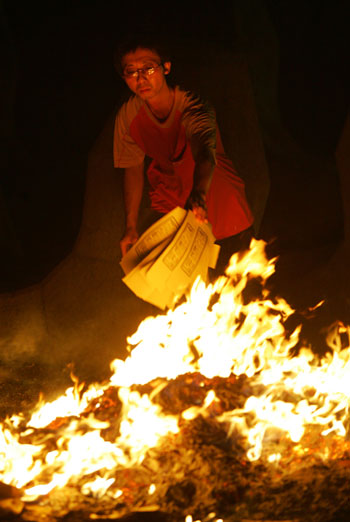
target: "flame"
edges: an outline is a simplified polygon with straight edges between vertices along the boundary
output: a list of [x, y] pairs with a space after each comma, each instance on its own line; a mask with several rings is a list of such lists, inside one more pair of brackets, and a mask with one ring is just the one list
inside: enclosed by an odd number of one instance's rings
[[[22, 414], [7, 419], [0, 425], [0, 481], [21, 488], [23, 501], [35, 499], [67, 484], [81, 484], [81, 493], [99, 498], [110, 492], [114, 499], [123, 495], [115, 476], [116, 471], [140, 465], [150, 449], [156, 447], [167, 437], [177, 437], [183, 422], [187, 422], [199, 415], [212, 416], [225, 428], [229, 437], [239, 435], [249, 460], [263, 459], [271, 465], [279, 465], [284, 455], [275, 448], [274, 441], [289, 440], [296, 456], [309, 452], [306, 437], [309, 429], [317, 429], [325, 440], [330, 436], [344, 439], [344, 452], [347, 447], [345, 439], [348, 430], [349, 402], [350, 348], [342, 349], [341, 334], [349, 333], [349, 328], [339, 323], [333, 326], [327, 341], [332, 351], [320, 359], [308, 348], [303, 348], [297, 356], [291, 357], [290, 352], [299, 340], [299, 328], [287, 336], [284, 323], [294, 311], [283, 298], [271, 298], [265, 284], [275, 270], [275, 259], [268, 260], [265, 253], [265, 242], [253, 240], [248, 253], [234, 255], [225, 275], [212, 284], [197, 280], [185, 301], [166, 314], [145, 319], [134, 334], [128, 339], [130, 354], [124, 361], [117, 359], [111, 363], [113, 374], [108, 383], [91, 385], [87, 390], [77, 383], [52, 403], [40, 402], [27, 422]], [[201, 404], [189, 407], [180, 414], [165, 414], [154, 399], [170, 380], [188, 373], [199, 373], [207, 379], [245, 376], [249, 377], [249, 395], [243, 407], [224, 412], [214, 390], [210, 390]], [[117, 390], [120, 407], [114, 418], [100, 421], [97, 414], [106, 395], [112, 387]], [[332, 458], [332, 444], [319, 444], [316, 452], [322, 460]], [[252, 279], [258, 283], [258, 289], [249, 297], [249, 283]], [[144, 393], [135, 390], [135, 385], [146, 385], [152, 382], [152, 386]], [[150, 497], [156, 492], [156, 484], [147, 484]], [[30, 442], [33, 434], [42, 433], [37, 444]], [[333, 454], [339, 457], [339, 450]]]

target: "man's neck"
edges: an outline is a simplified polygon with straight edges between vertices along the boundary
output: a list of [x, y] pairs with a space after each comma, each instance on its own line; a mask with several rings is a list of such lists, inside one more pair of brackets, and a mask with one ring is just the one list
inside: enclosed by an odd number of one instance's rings
[[147, 104], [153, 115], [159, 120], [165, 120], [169, 115], [172, 109], [174, 101], [174, 90], [167, 86], [167, 89], [158, 96], [146, 101]]

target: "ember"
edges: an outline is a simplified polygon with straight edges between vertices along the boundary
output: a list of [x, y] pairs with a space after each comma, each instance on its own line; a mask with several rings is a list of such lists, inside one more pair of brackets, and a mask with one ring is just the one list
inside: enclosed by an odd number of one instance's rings
[[330, 520], [349, 509], [350, 480], [349, 403], [350, 348], [343, 346], [348, 327], [341, 324], [333, 325], [327, 340], [332, 352], [320, 358], [305, 346], [293, 358], [290, 353], [298, 342], [299, 330], [288, 332], [284, 324], [294, 312], [283, 299], [270, 297], [265, 283], [274, 270], [274, 260], [266, 260], [263, 242], [253, 241], [247, 254], [233, 256], [226, 276], [207, 286], [198, 280], [186, 301], [164, 315], [146, 319], [130, 339], [130, 355], [125, 361], [113, 360], [114, 373], [109, 382], [87, 387], [77, 383], [53, 403], [40, 403], [32, 414], [15, 415], [3, 421], [0, 434], [0, 476], [2, 483], [0, 511], [34, 522], [120, 519], [136, 513], [164, 514], [163, 520], [189, 522], [260, 520]]

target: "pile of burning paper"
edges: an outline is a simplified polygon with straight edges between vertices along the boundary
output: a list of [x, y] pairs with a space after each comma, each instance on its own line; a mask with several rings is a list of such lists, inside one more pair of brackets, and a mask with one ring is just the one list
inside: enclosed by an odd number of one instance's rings
[[155, 223], [145, 232], [123, 258], [121, 262], [122, 269], [126, 275], [123, 280], [128, 287], [139, 297], [162, 309], [169, 307], [191, 287], [198, 275], [205, 281], [207, 280], [208, 267], [215, 268], [220, 246], [214, 244], [215, 239], [213, 235], [209, 224], [201, 223], [195, 218], [194, 213], [178, 207]]
[[282, 297], [272, 296], [266, 283], [274, 272], [274, 261], [265, 257], [265, 243], [252, 240], [250, 250], [233, 256], [225, 274], [209, 285], [198, 280], [181, 304], [163, 314], [146, 318], [128, 340], [129, 356], [124, 360], [116, 359], [110, 364], [113, 374], [107, 382], [86, 385], [78, 382], [52, 402], [41, 401], [32, 411], [12, 415], [0, 422], [0, 522], [81, 522], [115, 520], [126, 522], [141, 520], [172, 522], [250, 522], [255, 521], [344, 522], [349, 520], [350, 499], [350, 327], [338, 321], [329, 327], [326, 337], [328, 351], [321, 357], [301, 340], [299, 326], [292, 331], [286, 325], [295, 312]]

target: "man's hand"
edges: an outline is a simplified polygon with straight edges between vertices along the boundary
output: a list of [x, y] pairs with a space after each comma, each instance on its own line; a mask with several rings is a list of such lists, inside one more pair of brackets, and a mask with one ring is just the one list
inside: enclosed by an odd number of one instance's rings
[[199, 222], [204, 223], [208, 223], [207, 212], [207, 210], [202, 207], [194, 205], [192, 208], [193, 213], [195, 217]]
[[134, 228], [127, 228], [123, 237], [120, 242], [120, 249], [121, 247], [122, 256], [124, 256], [131, 247], [137, 242], [138, 238], [139, 237], [136, 229]]
[[204, 191], [192, 190], [192, 191], [186, 203], [185, 208], [192, 210], [195, 217], [199, 222], [204, 223], [208, 223], [207, 211], [206, 200], [206, 196]]

